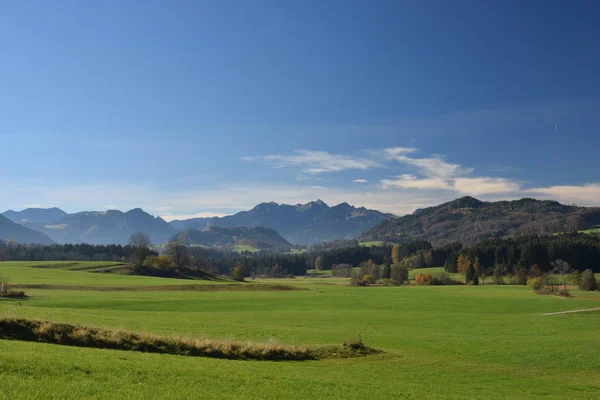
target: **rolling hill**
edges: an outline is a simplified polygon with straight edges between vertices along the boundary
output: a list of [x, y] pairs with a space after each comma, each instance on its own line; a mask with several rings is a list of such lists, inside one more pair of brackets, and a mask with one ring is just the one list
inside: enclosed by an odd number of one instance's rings
[[290, 249], [293, 245], [282, 237], [273, 229], [261, 227], [238, 227], [230, 228], [212, 227], [207, 230], [202, 231], [193, 229], [186, 230], [172, 237], [170, 240], [175, 241], [183, 241], [186, 245], [227, 248], [236, 248], [234, 247], [261, 249], [279, 249], [283, 250]]
[[171, 221], [171, 226], [180, 231], [189, 229], [204, 230], [210, 227], [251, 227], [260, 226], [274, 229], [284, 238], [288, 241], [295, 244], [310, 244], [344, 238], [358, 238], [363, 231], [392, 216], [373, 210], [369, 210], [363, 207], [357, 208], [346, 203], [342, 203], [332, 207], [319, 200], [303, 204], [291, 205], [279, 204], [272, 202], [260, 204], [248, 211], [243, 211], [231, 216], [207, 218], [198, 218], [180, 221], [179, 220]]
[[18, 224], [1, 215], [0, 216], [0, 240], [6, 242], [13, 238], [18, 243], [29, 243], [49, 245], [50, 244], [55, 244], [53, 240], [45, 234]]
[[397, 242], [413, 239], [422, 239], [430, 241], [434, 245], [441, 245], [456, 241], [469, 245], [488, 238], [499, 237], [511, 237], [523, 234], [550, 234], [559, 232], [590, 229], [600, 223], [600, 208], [590, 208], [564, 205], [554, 201], [544, 201], [527, 198], [513, 201], [484, 202], [471, 197], [464, 197], [441, 205], [424, 209], [416, 214], [388, 219], [369, 229], [362, 235], [361, 240], [366, 241], [380, 240]]

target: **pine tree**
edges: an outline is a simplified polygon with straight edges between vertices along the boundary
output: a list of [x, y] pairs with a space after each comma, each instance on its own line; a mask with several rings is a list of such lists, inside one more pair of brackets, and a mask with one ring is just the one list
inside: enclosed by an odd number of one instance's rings
[[449, 253], [446, 259], [444, 266], [444, 270], [447, 272], [452, 273], [456, 273], [457, 271], [457, 258], [455, 253], [451, 252], [452, 253]]
[[469, 265], [468, 269], [466, 271], [465, 279], [465, 283], [469, 283], [473, 281], [476, 276], [475, 269], [472, 265]]
[[384, 279], [388, 279], [391, 278], [391, 266], [389, 260], [386, 260], [384, 264], [383, 271], [383, 277]]

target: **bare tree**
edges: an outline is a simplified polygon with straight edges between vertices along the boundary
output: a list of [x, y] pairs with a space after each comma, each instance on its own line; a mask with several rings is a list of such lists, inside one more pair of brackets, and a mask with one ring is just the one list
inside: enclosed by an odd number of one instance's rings
[[136, 265], [143, 265], [144, 260], [150, 253], [150, 249], [149, 247], [151, 243], [149, 237], [145, 234], [141, 232], [138, 232], [131, 235], [128, 243], [131, 248], [132, 252], [132, 262]]
[[4, 278], [0, 278], [0, 297], [7, 297], [8, 295], [8, 279]]
[[554, 267], [553, 272], [561, 277], [562, 282], [564, 291], [568, 290], [567, 289], [567, 282], [573, 270], [572, 271], [571, 265], [567, 262], [561, 259], [558, 259], [550, 264]]
[[175, 240], [167, 243], [167, 247], [166, 245], [168, 255], [170, 256], [177, 267], [182, 267], [187, 265], [188, 261], [188, 254], [187, 249], [183, 240]]

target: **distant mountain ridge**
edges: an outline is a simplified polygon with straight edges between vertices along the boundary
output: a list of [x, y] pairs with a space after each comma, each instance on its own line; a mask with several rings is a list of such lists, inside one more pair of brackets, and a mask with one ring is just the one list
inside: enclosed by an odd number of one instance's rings
[[7, 242], [12, 239], [19, 243], [41, 244], [46, 245], [54, 244], [54, 241], [49, 237], [43, 233], [33, 230], [16, 223], [1, 215], [0, 216], [0, 240]]
[[34, 221], [38, 223], [51, 224], [57, 223], [68, 214], [59, 208], [53, 207], [55, 208], [28, 208], [21, 211], [17, 211], [9, 210], [3, 213], [2, 215], [12, 221], [20, 224], [23, 223], [28, 223]]
[[273, 229], [261, 227], [238, 227], [230, 228], [212, 227], [207, 230], [202, 231], [193, 229], [189, 229], [177, 234], [170, 239], [172, 241], [183, 241], [187, 245], [197, 245], [210, 247], [233, 248], [236, 246], [248, 246], [259, 249], [290, 249], [293, 245], [282, 237]]
[[[148, 235], [153, 243], [163, 243], [176, 233], [175, 229], [160, 217], [154, 217], [141, 209], [137, 208], [126, 212], [115, 210], [110, 210], [102, 212], [96, 211], [89, 211], [72, 214], [61, 214], [59, 209], [30, 209], [19, 212], [6, 212], [8, 216], [15, 218], [17, 222], [26, 227], [44, 233], [57, 243], [121, 244], [125, 245], [133, 233], [142, 232]], [[57, 219], [53, 219], [54, 216], [61, 216]]]
[[171, 226], [180, 231], [189, 229], [204, 230], [214, 226], [221, 227], [250, 227], [261, 226], [276, 230], [283, 238], [294, 244], [309, 244], [346, 238], [358, 238], [365, 230], [390, 217], [392, 214], [385, 214], [375, 210], [370, 210], [363, 207], [357, 208], [346, 203], [341, 203], [332, 207], [320, 200], [303, 204], [289, 205], [272, 202], [262, 203], [247, 211], [243, 211], [230, 216], [171, 221]]
[[484, 202], [472, 197], [464, 197], [447, 203], [423, 209], [415, 214], [388, 219], [369, 229], [362, 235], [361, 240], [369, 241], [376, 240], [392, 241], [396, 242], [414, 239], [424, 239], [437, 246], [456, 241], [469, 245], [492, 237], [511, 237], [523, 234], [551, 234], [559, 232], [590, 229], [600, 224], [600, 208], [570, 206], [561, 204], [555, 201], [537, 200], [528, 198], [512, 201]]

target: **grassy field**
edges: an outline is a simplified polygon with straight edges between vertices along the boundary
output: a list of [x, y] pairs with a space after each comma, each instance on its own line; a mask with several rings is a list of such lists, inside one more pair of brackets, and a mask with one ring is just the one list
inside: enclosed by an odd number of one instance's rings
[[248, 245], [235, 244], [234, 251], [241, 252], [245, 251], [252, 252], [257, 252], [261, 249]]
[[369, 247], [373, 247], [382, 246], [387, 242], [381, 241], [369, 241], [367, 242], [360, 242], [359, 244], [362, 246]]
[[[126, 398], [131, 399], [168, 398], [291, 398], [504, 399], [509, 398], [596, 399], [600, 390], [600, 312], [543, 316], [547, 312], [600, 307], [600, 294], [575, 291], [572, 299], [536, 295], [527, 288], [510, 286], [380, 287], [349, 287], [337, 278], [297, 278], [264, 280], [240, 285], [256, 285], [274, 282], [303, 289], [290, 291], [117, 291], [31, 289], [27, 300], [0, 300], [0, 316], [45, 319], [53, 321], [174, 336], [278, 342], [293, 345], [328, 345], [361, 335], [367, 344], [385, 352], [362, 358], [312, 361], [238, 361], [74, 347], [28, 342], [0, 340], [0, 396], [10, 399], [53, 398]], [[0, 263], [0, 276], [8, 277], [10, 282], [109, 286], [178, 285], [188, 281], [114, 275], [56, 268], [33, 268], [32, 263]]]
[[594, 234], [600, 234], [600, 227], [596, 227], [596, 228], [585, 230], [580, 231], [581, 233]]

